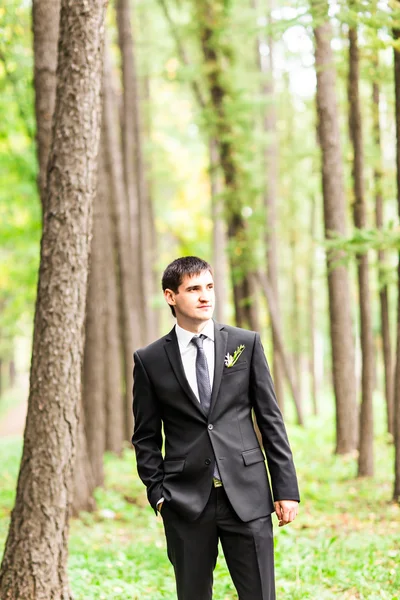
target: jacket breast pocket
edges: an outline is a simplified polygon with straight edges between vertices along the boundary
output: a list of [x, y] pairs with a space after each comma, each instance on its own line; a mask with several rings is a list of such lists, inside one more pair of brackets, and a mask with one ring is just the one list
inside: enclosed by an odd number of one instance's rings
[[260, 462], [264, 462], [265, 458], [263, 453], [261, 449], [259, 447], [253, 449], [242, 452], [242, 457], [245, 465], [247, 466]]
[[164, 473], [168, 474], [169, 473], [178, 473], [183, 471], [186, 460], [187, 459], [171, 459], [169, 460], [165, 460], [163, 464], [164, 469]]
[[248, 364], [247, 361], [243, 361], [231, 367], [225, 367], [223, 374], [225, 376], [235, 373], [242, 370], [247, 369]]

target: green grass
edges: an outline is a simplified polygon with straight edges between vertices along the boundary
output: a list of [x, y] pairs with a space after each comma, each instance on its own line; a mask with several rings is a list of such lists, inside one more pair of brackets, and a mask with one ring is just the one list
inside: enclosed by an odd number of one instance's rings
[[[376, 438], [376, 478], [356, 480], [356, 461], [354, 457], [338, 457], [333, 455], [333, 438], [329, 420], [309, 418], [305, 432], [296, 427], [288, 427], [298, 470], [302, 495], [299, 517], [292, 526], [275, 530], [277, 596], [278, 600], [377, 599], [400, 599], [400, 508], [390, 503], [392, 491], [393, 452], [382, 431]], [[135, 473], [134, 452], [127, 448], [122, 460], [106, 455], [106, 488], [97, 491], [97, 510], [71, 522], [69, 570], [71, 586], [75, 600], [176, 600], [172, 569], [166, 556], [162, 524], [147, 504], [143, 488]], [[4, 544], [13, 498], [21, 448], [21, 439], [11, 438], [0, 440], [0, 549]], [[237, 598], [224, 561], [220, 554], [215, 574], [214, 599], [219, 600], [233, 600]]]

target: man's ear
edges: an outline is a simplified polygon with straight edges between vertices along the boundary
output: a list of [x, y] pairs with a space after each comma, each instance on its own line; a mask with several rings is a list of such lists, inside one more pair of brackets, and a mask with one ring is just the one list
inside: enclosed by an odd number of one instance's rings
[[164, 296], [167, 302], [170, 306], [175, 306], [176, 304], [175, 297], [175, 293], [171, 290], [167, 288], [167, 289], [164, 290]]

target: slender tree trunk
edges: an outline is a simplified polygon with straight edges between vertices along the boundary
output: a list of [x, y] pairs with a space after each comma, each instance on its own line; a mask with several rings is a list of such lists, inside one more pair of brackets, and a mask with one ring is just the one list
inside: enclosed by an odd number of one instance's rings
[[[274, 60], [275, 52], [274, 41], [270, 31], [266, 40], [260, 34], [257, 41], [257, 56], [260, 70], [263, 76], [262, 92], [266, 100], [266, 106], [264, 116], [263, 127], [267, 141], [264, 153], [265, 175], [265, 190], [263, 196], [264, 205], [266, 216], [265, 241], [268, 276], [277, 309], [276, 317], [280, 328], [282, 320], [279, 297], [278, 277], [279, 267], [278, 263], [277, 222], [278, 167], [279, 147], [279, 139], [277, 129], [277, 119], [275, 102], [274, 75]], [[284, 378], [282, 364], [282, 358], [277, 350], [278, 344], [272, 329], [273, 355], [273, 378], [277, 398], [280, 409], [284, 414]], [[272, 8], [272, 2], [267, 0], [266, 7], [268, 14], [269, 28], [272, 24], [271, 14]], [[267, 42], [269, 51], [267, 57], [262, 49]], [[257, 0], [252, 0], [253, 7], [257, 10], [258, 4]]]
[[[397, 322], [397, 336], [396, 359], [394, 390], [394, 430], [395, 452], [395, 477], [393, 495], [394, 501], [400, 504], [400, 254], [399, 252], [398, 265], [398, 289]], [[395, 46], [394, 51], [395, 98], [396, 137], [396, 163], [398, 214], [400, 218], [400, 52]], [[400, 29], [395, 29], [393, 33], [395, 41], [399, 44], [400, 36]]]
[[105, 360], [105, 282], [103, 259], [104, 249], [103, 212], [106, 191], [103, 186], [103, 174], [101, 174], [98, 183], [93, 213], [93, 232], [90, 257], [85, 327], [86, 333], [85, 340], [83, 370], [83, 405], [85, 416], [85, 427], [88, 455], [92, 469], [95, 486], [102, 486], [104, 481], [103, 457], [105, 449], [106, 426], [105, 409], [105, 379], [104, 374], [106, 365]]
[[126, 412], [125, 407], [125, 399], [122, 387], [123, 376], [122, 347], [120, 333], [120, 325], [119, 312], [120, 302], [118, 290], [117, 265], [117, 254], [115, 250], [110, 200], [112, 187], [109, 180], [109, 174], [106, 169], [105, 150], [103, 144], [100, 149], [100, 155], [99, 186], [103, 191], [99, 198], [102, 204], [103, 227], [103, 243], [104, 247], [103, 260], [103, 272], [107, 274], [105, 281], [105, 323], [104, 332], [105, 340], [104, 363], [105, 404], [106, 420], [105, 426], [106, 444], [106, 449], [119, 455], [123, 447], [123, 442], [126, 436], [124, 426]]
[[[368, 254], [357, 255], [360, 314], [360, 324], [362, 363], [362, 398], [360, 416], [360, 429], [358, 471], [358, 476], [372, 476], [374, 469], [373, 444], [373, 400], [374, 378], [374, 350], [368, 268]], [[359, 60], [358, 37], [356, 28], [349, 28], [349, 65], [348, 86], [349, 108], [349, 123], [350, 137], [353, 149], [353, 186], [354, 192], [353, 215], [355, 225], [359, 230], [366, 227], [366, 211], [364, 195], [364, 167], [362, 122], [359, 92]]]
[[[389, 311], [388, 284], [382, 281], [385, 270], [385, 252], [382, 250], [378, 250], [378, 270], [381, 326], [383, 349], [383, 357], [385, 377], [385, 391], [387, 418], [387, 424], [388, 432], [393, 435], [394, 417], [393, 396], [394, 392], [393, 386], [394, 380], [392, 352], [390, 334]], [[383, 225], [383, 204], [382, 181], [381, 146], [380, 111], [380, 92], [378, 80], [373, 81], [372, 98], [373, 136], [374, 137], [375, 149], [378, 156], [374, 168], [375, 196], [375, 205], [376, 225], [378, 229], [382, 229]], [[375, 64], [375, 68], [378, 68], [378, 58], [376, 58]]]
[[44, 212], [45, 192], [47, 166], [50, 149], [52, 121], [55, 103], [56, 89], [57, 47], [59, 34], [60, 0], [33, 0], [32, 7], [33, 48], [34, 52], [34, 78], [35, 100], [37, 150], [39, 166], [38, 183], [43, 212]]
[[[292, 287], [291, 294], [291, 304], [292, 302], [291, 313], [292, 320], [291, 325], [291, 335], [293, 347], [293, 359], [294, 373], [300, 402], [302, 403], [302, 390], [301, 337], [301, 321], [300, 312], [299, 285], [297, 271], [297, 265], [296, 258], [297, 254], [296, 241], [296, 232], [292, 229], [290, 234], [291, 264], [292, 271], [291, 276], [291, 283]], [[293, 206], [293, 213], [295, 216], [295, 210]]]
[[311, 202], [310, 233], [311, 244], [310, 251], [309, 274], [308, 279], [309, 331], [309, 356], [310, 364], [309, 368], [310, 378], [310, 388], [312, 401], [313, 413], [316, 417], [318, 413], [317, 388], [317, 381], [315, 359], [315, 339], [316, 327], [315, 323], [314, 282], [315, 260], [314, 255], [314, 242], [316, 234], [316, 199], [313, 195]]
[[81, 398], [78, 407], [78, 426], [76, 446], [76, 454], [73, 475], [73, 496], [71, 504], [71, 515], [77, 517], [81, 511], [91, 512], [95, 510], [96, 506], [93, 494], [96, 486], [91, 463], [88, 451], [88, 447], [85, 428], [85, 414]]
[[3, 392], [4, 387], [3, 380], [3, 360], [0, 356], [0, 398]]
[[220, 322], [225, 322], [225, 308], [227, 301], [226, 278], [226, 260], [225, 256], [226, 248], [226, 239], [225, 224], [222, 217], [221, 182], [219, 176], [218, 168], [219, 162], [217, 144], [212, 138], [209, 142], [210, 172], [210, 182], [211, 192], [212, 210], [213, 232], [212, 236], [213, 244], [213, 263], [214, 277], [216, 284], [215, 292], [216, 294], [216, 319]]
[[[316, 15], [317, 23], [314, 30], [315, 40], [315, 54], [317, 74], [317, 97], [318, 131], [322, 152], [322, 181], [323, 189], [325, 234], [328, 239], [334, 233], [345, 234], [345, 195], [342, 158], [336, 94], [336, 75], [331, 44], [332, 33], [328, 15], [328, 2], [312, 0], [312, 6], [320, 13]], [[336, 404], [336, 452], [340, 454], [352, 451], [357, 447], [358, 432], [356, 397], [355, 399], [354, 344], [352, 328], [351, 305], [348, 273], [345, 266], [336, 266], [337, 253], [330, 250], [327, 255], [329, 306], [332, 352], [333, 380]]]
[[9, 384], [11, 388], [15, 386], [16, 376], [16, 370], [15, 363], [14, 359], [11, 359], [9, 365]]
[[66, 600], [70, 598], [67, 573], [68, 522], [72, 492], [72, 471], [76, 448], [78, 403], [81, 395], [81, 378], [85, 308], [91, 223], [91, 209], [96, 187], [97, 155], [100, 126], [100, 93], [105, 11], [105, 1], [62, 0], [54, 132], [49, 163], [34, 330], [28, 411], [16, 498], [0, 573], [0, 597], [5, 600]]
[[231, 65], [232, 48], [227, 49], [226, 42], [221, 43], [220, 33], [227, 25], [227, 16], [229, 9], [220, 1], [202, 0], [195, 3], [195, 9], [204, 61], [204, 69], [210, 97], [210, 110], [212, 114], [211, 136], [218, 142], [218, 151], [224, 182], [225, 212], [227, 216], [227, 231], [230, 247], [229, 258], [230, 262], [236, 320], [239, 326], [259, 329], [257, 309], [254, 299], [254, 279], [252, 275], [254, 269], [251, 245], [245, 221], [242, 215], [243, 197], [246, 192], [245, 185], [246, 177], [241, 164], [236, 160], [242, 149], [235, 145], [236, 135], [233, 121], [226, 109], [227, 98], [232, 100], [236, 92], [229, 87], [226, 74]]
[[121, 336], [123, 348], [125, 392], [125, 436], [127, 440], [131, 439], [133, 428], [132, 405], [133, 367], [133, 351], [140, 347], [139, 315], [137, 306], [134, 301], [136, 292], [135, 281], [133, 277], [133, 266], [135, 262], [132, 258], [129, 237], [129, 224], [126, 212], [125, 192], [123, 182], [122, 156], [120, 150], [117, 124], [118, 120], [114, 110], [112, 90], [110, 86], [111, 79], [111, 66], [108, 51], [105, 56], [104, 91], [104, 134], [106, 169], [110, 180], [115, 240], [115, 246], [117, 250], [120, 291], [121, 311]]
[[270, 311], [272, 328], [278, 344], [278, 350], [282, 359], [282, 363], [284, 370], [294, 401], [298, 424], [303, 426], [304, 422], [302, 411], [302, 408], [300, 399], [296, 384], [292, 362], [285, 352], [283, 340], [283, 334], [280, 328], [280, 324], [276, 316], [277, 309], [276, 307], [275, 300], [268, 277], [263, 272], [259, 271], [257, 274], [257, 278], [265, 296]]

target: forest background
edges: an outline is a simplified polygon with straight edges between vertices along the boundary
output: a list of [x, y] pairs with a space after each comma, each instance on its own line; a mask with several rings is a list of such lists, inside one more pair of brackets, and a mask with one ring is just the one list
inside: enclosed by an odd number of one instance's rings
[[[356, 2], [229, 0], [114, 0], [104, 16], [104, 1], [97, 0], [89, 10], [84, 0], [62, 1], [61, 29], [59, 0], [8, 0], [0, 9], [0, 357], [0, 538], [4, 553], [0, 576], [0, 598], [24, 599], [73, 598], [175, 598], [173, 576], [166, 557], [161, 523], [153, 517], [135, 473], [134, 456], [129, 442], [132, 431], [131, 399], [132, 351], [167, 332], [173, 324], [160, 290], [162, 268], [179, 255], [199, 255], [214, 265], [217, 296], [216, 320], [260, 330], [293, 446], [303, 497], [300, 516], [293, 527], [275, 531], [278, 598], [399, 598], [400, 520], [400, 314], [399, 305], [400, 117], [400, 23], [398, 2]], [[216, 570], [215, 598], [236, 598], [223, 558]], [[85, 63], [93, 86], [101, 87], [101, 102], [82, 99]], [[86, 193], [73, 205], [71, 188], [54, 178], [58, 172], [72, 177]], [[74, 38], [84, 14], [95, 60], [87, 60], [89, 41]], [[85, 228], [80, 230], [79, 202], [88, 209]], [[74, 70], [79, 74], [73, 90], [69, 77]], [[69, 513], [73, 514], [68, 545]]]

